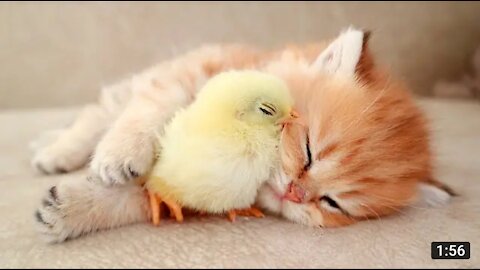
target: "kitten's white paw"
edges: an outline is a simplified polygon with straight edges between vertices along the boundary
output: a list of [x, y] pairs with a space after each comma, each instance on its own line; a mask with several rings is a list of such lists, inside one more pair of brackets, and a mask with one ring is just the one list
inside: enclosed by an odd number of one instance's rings
[[64, 201], [56, 186], [52, 186], [48, 191], [46, 195], [43, 199], [40, 206], [35, 213], [35, 218], [37, 231], [39, 232], [44, 240], [50, 243], [58, 243], [77, 236], [80, 235], [74, 231], [75, 227], [69, 226], [70, 223], [66, 222], [66, 219], [71, 219], [72, 217], [67, 215], [69, 209], [68, 206], [68, 201]]
[[67, 145], [57, 141], [45, 147], [40, 149], [36, 152], [32, 161], [32, 166], [38, 170], [46, 174], [63, 173], [73, 171], [83, 167], [88, 160], [90, 152], [86, 150], [85, 146], [73, 145]]
[[107, 136], [101, 142], [98, 146], [91, 163], [91, 168], [94, 174], [96, 174], [105, 184], [123, 184], [144, 174], [149, 170], [152, 165], [154, 154], [153, 144], [151, 138], [137, 138], [134, 136], [126, 136], [122, 138], [114, 138]]

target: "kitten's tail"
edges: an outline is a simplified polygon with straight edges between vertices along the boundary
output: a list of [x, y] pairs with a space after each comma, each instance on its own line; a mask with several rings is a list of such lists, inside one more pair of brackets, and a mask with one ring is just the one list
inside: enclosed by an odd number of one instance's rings
[[459, 196], [459, 194], [452, 189], [452, 188], [445, 184], [439, 181], [432, 177], [427, 177], [429, 178], [424, 179], [419, 182], [419, 190], [422, 198], [424, 202], [431, 206], [441, 206], [445, 205], [449, 202], [451, 198], [455, 196]]
[[447, 193], [451, 196], [458, 196], [460, 195], [449, 186], [447, 184], [443, 183], [432, 177], [429, 177], [425, 179], [422, 181], [426, 184], [430, 185], [439, 189], [442, 190]]

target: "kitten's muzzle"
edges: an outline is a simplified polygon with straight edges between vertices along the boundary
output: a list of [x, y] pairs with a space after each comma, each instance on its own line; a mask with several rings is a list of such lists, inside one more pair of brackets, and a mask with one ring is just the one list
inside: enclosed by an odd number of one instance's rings
[[287, 188], [287, 190], [285, 194], [283, 195], [283, 199], [293, 202], [298, 203], [303, 203], [305, 200], [307, 192], [306, 193], [305, 189], [298, 185], [292, 182], [291, 182]]

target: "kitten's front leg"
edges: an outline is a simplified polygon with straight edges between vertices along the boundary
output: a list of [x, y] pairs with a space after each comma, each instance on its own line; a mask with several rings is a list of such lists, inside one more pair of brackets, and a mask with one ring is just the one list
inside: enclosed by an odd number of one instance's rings
[[174, 112], [186, 104], [190, 101], [189, 97], [181, 86], [181, 84], [172, 83], [163, 88], [154, 79], [142, 78], [140, 86], [137, 86], [137, 92], [124, 112], [114, 124], [107, 134], [103, 137], [96, 149], [91, 165], [92, 172], [101, 179], [104, 183], [111, 184], [123, 184], [146, 173], [152, 165], [154, 159], [156, 132], [160, 131], [165, 122], [171, 117]]
[[154, 147], [153, 143], [154, 135], [153, 131], [154, 123], [162, 124], [162, 119], [158, 116], [162, 115], [162, 112], [149, 104], [143, 106], [137, 103], [130, 106], [118, 120], [112, 128], [101, 140], [96, 149], [91, 165], [92, 172], [107, 184], [122, 184], [145, 173], [150, 167], [153, 161]]

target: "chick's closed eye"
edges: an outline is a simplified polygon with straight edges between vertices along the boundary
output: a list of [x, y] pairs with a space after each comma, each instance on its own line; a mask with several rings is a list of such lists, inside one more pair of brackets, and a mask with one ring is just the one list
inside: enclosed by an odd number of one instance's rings
[[275, 108], [272, 104], [266, 103], [261, 103], [259, 107], [259, 109], [263, 114], [267, 115], [272, 116], [276, 113], [276, 109]]

